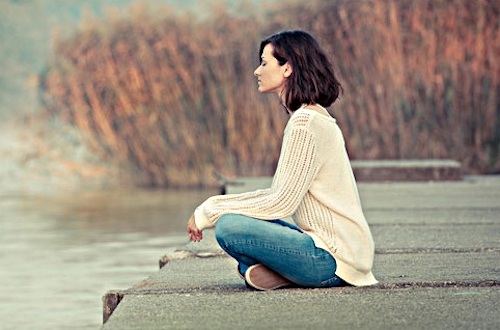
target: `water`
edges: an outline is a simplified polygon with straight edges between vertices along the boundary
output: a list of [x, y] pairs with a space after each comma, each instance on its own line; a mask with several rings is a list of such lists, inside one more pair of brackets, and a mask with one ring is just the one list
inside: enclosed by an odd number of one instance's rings
[[98, 329], [102, 323], [102, 296], [106, 291], [114, 289], [126, 289], [157, 271], [159, 258], [169, 251], [188, 242], [185, 232], [185, 223], [196, 206], [215, 191], [159, 191], [133, 190], [127, 191], [70, 193], [55, 195], [0, 193], [0, 329]]

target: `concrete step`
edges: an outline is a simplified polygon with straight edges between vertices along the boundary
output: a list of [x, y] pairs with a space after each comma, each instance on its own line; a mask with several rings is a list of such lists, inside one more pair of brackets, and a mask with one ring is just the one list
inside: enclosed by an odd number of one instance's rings
[[372, 182], [391, 181], [436, 181], [451, 180], [453, 181], [462, 179], [461, 165], [458, 161], [446, 159], [429, 159], [427, 160], [353, 160], [351, 163], [355, 176], [358, 181], [368, 181]]
[[[168, 329], [217, 328], [226, 329], [245, 328], [260, 329], [305, 328], [332, 329], [326, 325], [337, 324], [338, 319], [350, 329], [390, 329], [405, 323], [411, 329], [421, 329], [424, 324], [432, 325], [429, 329], [465, 329], [472, 325], [476, 328], [494, 329], [493, 325], [498, 325], [497, 313], [500, 297], [498, 264], [499, 252], [489, 253], [457, 253], [377, 255], [374, 271], [380, 281], [378, 285], [362, 288], [353, 287], [303, 290], [291, 288], [267, 292], [258, 292], [247, 289], [241, 278], [237, 275], [234, 262], [227, 257], [197, 258], [170, 261], [168, 265], [159, 272], [128, 290], [122, 292], [119, 306], [102, 329]], [[366, 318], [370, 318], [370, 323], [354, 326]], [[437, 310], [441, 313], [428, 313]]]
[[[102, 329], [183, 329], [204, 328], [233, 329], [237, 328], [268, 329], [301, 328], [322, 329], [342, 328], [351, 329], [500, 329], [498, 314], [500, 307], [500, 176], [480, 177], [468, 177], [461, 181], [366, 183], [359, 184], [363, 206], [375, 240], [376, 251], [373, 271], [380, 283], [370, 287], [350, 287], [307, 290], [292, 288], [267, 292], [259, 292], [248, 289], [237, 274], [234, 260], [224, 255], [216, 244], [212, 230], [204, 230], [204, 240], [199, 243], [190, 243], [160, 260], [164, 268], [127, 290], [108, 292], [103, 298], [105, 324]], [[228, 187], [228, 193], [246, 191], [269, 186], [271, 178], [253, 178]]]
[[500, 294], [498, 287], [454, 287], [444, 289], [412, 288], [397, 290], [376, 289], [360, 291], [356, 288], [339, 288], [324, 290], [312, 290], [312, 294], [299, 290], [279, 290], [271, 293], [250, 291], [242, 292], [223, 292], [208, 294], [188, 292], [173, 294], [129, 296], [125, 297], [119, 308], [103, 328], [107, 330], [138, 329], [279, 329], [313, 329], [317, 330], [344, 329], [390, 330], [395, 329], [415, 330], [430, 329], [448, 330], [467, 329], [498, 329], [500, 324], [498, 317]]

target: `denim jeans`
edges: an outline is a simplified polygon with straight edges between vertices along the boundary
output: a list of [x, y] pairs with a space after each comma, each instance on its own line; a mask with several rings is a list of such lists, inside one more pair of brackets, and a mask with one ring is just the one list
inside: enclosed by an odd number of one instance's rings
[[215, 230], [216, 238], [221, 248], [238, 261], [238, 270], [243, 276], [249, 266], [259, 263], [263, 264], [299, 286], [308, 287], [330, 287], [347, 285], [344, 281], [335, 275], [336, 267], [336, 262], [332, 255], [323, 249], [315, 247], [313, 240], [298, 227], [283, 220], [274, 220], [270, 221], [257, 219], [235, 214], [229, 214], [221, 217], [217, 223]]

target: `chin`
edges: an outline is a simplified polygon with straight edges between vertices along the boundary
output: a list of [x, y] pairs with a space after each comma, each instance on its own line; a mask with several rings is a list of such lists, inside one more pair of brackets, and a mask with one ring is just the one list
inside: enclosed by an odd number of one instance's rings
[[259, 92], [264, 93], [268, 93], [273, 92], [268, 89], [262, 88], [264, 87], [259, 86], [258, 89]]

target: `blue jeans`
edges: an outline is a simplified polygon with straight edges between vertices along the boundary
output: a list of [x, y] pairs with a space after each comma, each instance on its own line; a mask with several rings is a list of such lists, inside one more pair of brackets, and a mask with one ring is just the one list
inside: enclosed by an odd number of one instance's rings
[[270, 221], [257, 219], [235, 214], [229, 214], [221, 217], [217, 223], [215, 230], [216, 238], [221, 248], [238, 261], [238, 270], [243, 276], [249, 266], [259, 263], [263, 264], [299, 286], [308, 287], [330, 287], [347, 285], [344, 281], [335, 275], [336, 267], [336, 262], [332, 255], [323, 249], [315, 247], [313, 240], [298, 227], [283, 220], [274, 220]]

